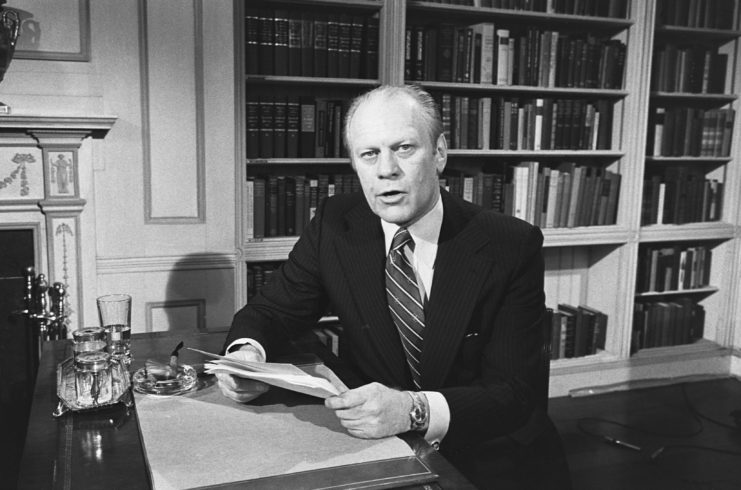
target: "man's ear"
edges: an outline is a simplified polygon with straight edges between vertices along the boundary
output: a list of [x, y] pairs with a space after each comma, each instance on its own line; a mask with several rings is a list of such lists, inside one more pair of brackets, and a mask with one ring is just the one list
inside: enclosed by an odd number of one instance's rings
[[442, 173], [446, 165], [447, 161], [447, 142], [444, 133], [441, 133], [438, 138], [436, 144], [434, 156], [436, 167], [438, 174]]

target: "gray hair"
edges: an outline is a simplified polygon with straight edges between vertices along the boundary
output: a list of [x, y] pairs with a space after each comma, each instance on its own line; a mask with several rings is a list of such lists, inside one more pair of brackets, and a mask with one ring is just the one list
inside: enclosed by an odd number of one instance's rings
[[349, 133], [349, 128], [356, 111], [364, 103], [375, 98], [390, 98], [407, 96], [419, 106], [419, 114], [426, 126], [430, 137], [431, 144], [435, 145], [439, 137], [443, 132], [443, 124], [437, 104], [431, 95], [419, 86], [413, 85], [396, 86], [388, 85], [382, 85], [356, 97], [352, 102], [346, 113], [344, 127], [344, 132], [345, 146], [351, 153]]

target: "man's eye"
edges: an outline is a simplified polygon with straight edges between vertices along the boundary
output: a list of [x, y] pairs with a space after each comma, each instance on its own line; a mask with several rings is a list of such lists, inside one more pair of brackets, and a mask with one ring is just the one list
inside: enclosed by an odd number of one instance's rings
[[377, 152], [373, 151], [370, 150], [368, 151], [361, 152], [360, 157], [366, 159], [371, 158], [375, 156]]
[[412, 150], [413, 148], [414, 147], [410, 144], [403, 144], [398, 147], [398, 151], [403, 152], [408, 152]]

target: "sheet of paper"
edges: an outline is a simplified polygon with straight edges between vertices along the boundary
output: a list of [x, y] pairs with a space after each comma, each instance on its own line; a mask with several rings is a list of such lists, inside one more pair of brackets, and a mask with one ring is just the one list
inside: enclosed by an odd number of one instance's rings
[[190, 349], [216, 359], [204, 365], [205, 373], [212, 374], [222, 372], [250, 379], [261, 381], [271, 385], [313, 396], [324, 398], [337, 395], [342, 391], [342, 387], [335, 386], [327, 379], [309, 374], [303, 370], [291, 364], [277, 363], [263, 363], [246, 361], [211, 353], [196, 349]]
[[210, 385], [184, 396], [160, 397], [135, 393], [136, 408], [146, 455], [155, 490], [164, 490], [197, 487], [356, 464], [398, 458], [414, 457], [413, 451], [405, 442], [395, 437], [376, 440], [360, 439], [350, 436], [340, 424], [334, 413], [314, 398], [292, 395], [301, 402], [279, 403], [288, 392], [274, 389], [249, 404], [239, 404], [224, 397], [211, 377], [206, 377]]

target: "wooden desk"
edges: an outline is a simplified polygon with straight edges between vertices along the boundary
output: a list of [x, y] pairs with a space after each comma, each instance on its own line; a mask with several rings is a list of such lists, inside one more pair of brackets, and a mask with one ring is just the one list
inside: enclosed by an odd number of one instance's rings
[[[45, 343], [37, 376], [18, 484], [19, 489], [57, 488], [72, 489], [116, 488], [124, 483], [127, 489], [150, 489], [151, 484], [139, 432], [139, 426], [135, 409], [128, 410], [121, 404], [102, 410], [81, 414], [69, 413], [54, 419], [51, 414], [57, 406], [56, 385], [56, 365], [72, 355], [70, 341], [55, 341]], [[187, 346], [218, 353], [224, 338], [224, 333], [196, 334], [185, 338], [164, 333], [136, 334], [132, 336], [132, 351], [134, 355], [131, 371], [140, 368], [146, 359], [171, 350], [182, 339]], [[474, 487], [436, 451], [419, 438], [406, 438], [419, 458], [438, 475], [437, 488], [464, 489]], [[181, 362], [196, 366], [204, 362], [203, 355], [187, 350], [181, 350]], [[329, 363], [342, 378], [342, 373]], [[222, 486], [236, 488], [237, 484]]]

